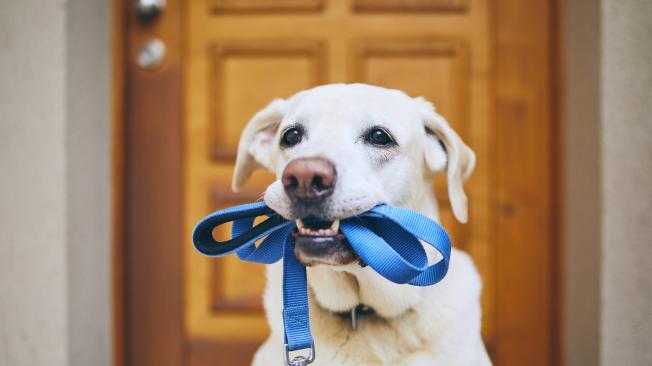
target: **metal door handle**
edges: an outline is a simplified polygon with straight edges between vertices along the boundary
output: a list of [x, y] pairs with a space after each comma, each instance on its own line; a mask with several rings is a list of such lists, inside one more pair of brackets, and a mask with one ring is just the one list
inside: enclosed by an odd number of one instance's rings
[[158, 17], [165, 8], [165, 0], [136, 0], [136, 7], [138, 14], [140, 20], [144, 22], [148, 22], [152, 21]]
[[143, 69], [154, 69], [161, 65], [164, 59], [166, 52], [166, 47], [164, 43], [159, 38], [150, 40], [142, 46], [137, 56], [137, 64]]

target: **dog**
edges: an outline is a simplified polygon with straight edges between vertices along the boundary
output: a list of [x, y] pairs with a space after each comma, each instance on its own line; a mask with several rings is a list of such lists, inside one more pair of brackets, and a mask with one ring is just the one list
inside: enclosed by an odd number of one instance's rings
[[[308, 270], [310, 321], [317, 350], [316, 366], [375, 365], [419, 366], [424, 365], [492, 365], [481, 338], [481, 281], [470, 256], [453, 248], [448, 275], [439, 283], [426, 287], [395, 284], [382, 277], [369, 267], [364, 266], [338, 230], [339, 220], [355, 216], [382, 203], [408, 208], [434, 219], [438, 219], [438, 206], [432, 190], [434, 174], [446, 173], [450, 201], [454, 215], [461, 222], [467, 222], [467, 200], [462, 182], [469, 177], [475, 167], [475, 155], [430, 103], [421, 97], [412, 98], [401, 91], [363, 84], [329, 84], [302, 91], [286, 99], [275, 99], [249, 121], [240, 138], [233, 178], [233, 189], [238, 192], [255, 169], [263, 168], [275, 173], [277, 180], [265, 190], [264, 199], [267, 205], [288, 220], [296, 220], [298, 229], [294, 234], [295, 256]], [[268, 265], [264, 305], [272, 333], [254, 355], [253, 366], [276, 366], [284, 364], [284, 344], [282, 314], [282, 264]], [[432, 264], [442, 257], [428, 245], [424, 245]]]

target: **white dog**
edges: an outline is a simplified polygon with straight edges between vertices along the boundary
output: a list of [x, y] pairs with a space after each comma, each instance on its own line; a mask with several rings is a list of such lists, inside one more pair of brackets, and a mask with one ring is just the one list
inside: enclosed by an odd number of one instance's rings
[[[300, 229], [294, 235], [296, 256], [308, 269], [310, 320], [317, 352], [316, 365], [491, 365], [480, 335], [481, 317], [480, 302], [481, 280], [469, 256], [453, 248], [449, 272], [440, 283], [425, 288], [393, 284], [368, 267], [361, 266], [357, 257], [338, 230], [339, 220], [357, 215], [381, 203], [405, 207], [437, 219], [438, 207], [432, 191], [434, 173], [446, 171], [450, 200], [456, 219], [467, 222], [467, 200], [462, 184], [474, 169], [475, 156], [432, 105], [422, 98], [411, 99], [404, 92], [361, 84], [331, 84], [300, 92], [286, 100], [276, 99], [255, 115], [244, 130], [239, 146], [232, 188], [238, 191], [254, 170], [262, 167], [274, 172], [278, 179], [265, 192], [264, 201], [286, 219], [296, 220]], [[282, 264], [268, 266], [264, 303], [272, 334], [256, 353], [253, 364], [257, 366], [277, 366], [285, 363], [282, 316]], [[438, 254], [426, 245], [431, 262], [439, 260]], [[351, 324], [355, 315], [357, 326]]]

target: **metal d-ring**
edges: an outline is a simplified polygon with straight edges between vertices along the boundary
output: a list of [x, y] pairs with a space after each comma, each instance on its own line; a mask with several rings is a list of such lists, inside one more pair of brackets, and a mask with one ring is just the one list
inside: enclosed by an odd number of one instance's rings
[[316, 354], [315, 351], [314, 342], [312, 342], [310, 348], [310, 352], [307, 357], [303, 356], [297, 356], [290, 360], [290, 353], [289, 346], [285, 343], [285, 352], [284, 356], [285, 360], [285, 364], [288, 366], [306, 366], [312, 363], [315, 359]]
[[351, 328], [352, 330], [356, 330], [358, 325], [357, 324], [357, 306], [356, 306], [352, 308], [350, 312], [350, 322]]

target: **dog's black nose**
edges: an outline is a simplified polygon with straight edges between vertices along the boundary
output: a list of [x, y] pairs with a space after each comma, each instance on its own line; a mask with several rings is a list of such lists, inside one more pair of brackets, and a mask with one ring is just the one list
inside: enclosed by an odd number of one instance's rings
[[314, 157], [310, 158], [299, 158], [292, 161], [285, 167], [282, 176], [282, 183], [288, 196], [292, 201], [323, 200], [332, 194], [335, 188], [336, 176], [336, 171], [334, 165], [328, 160], [323, 158]]

